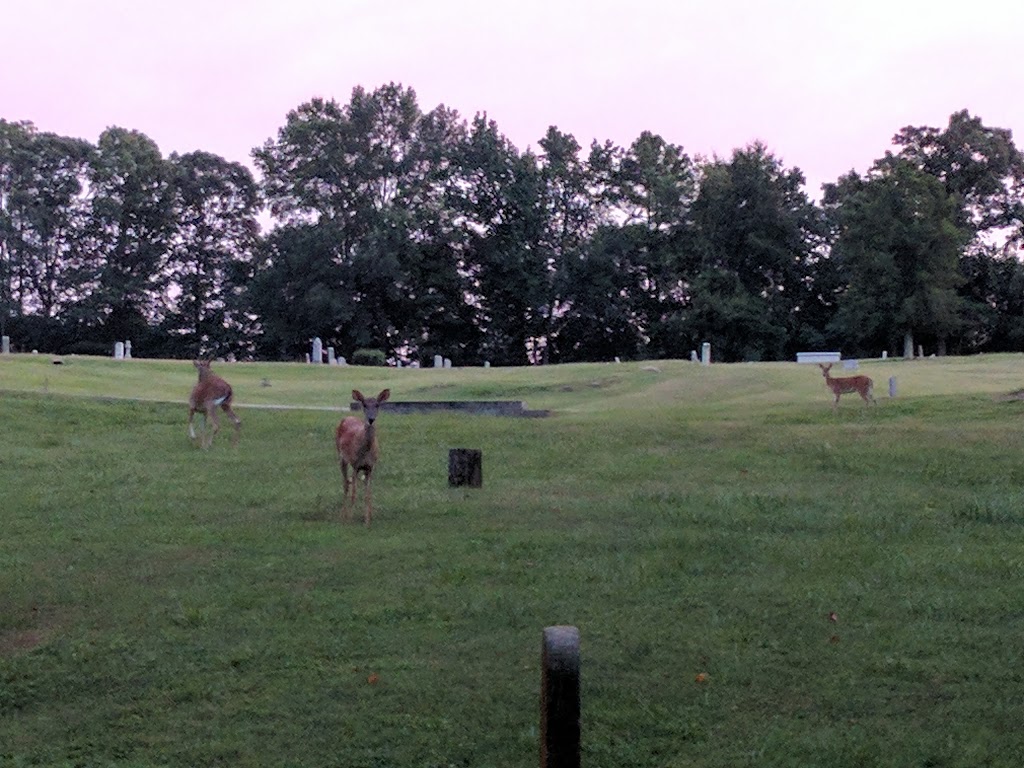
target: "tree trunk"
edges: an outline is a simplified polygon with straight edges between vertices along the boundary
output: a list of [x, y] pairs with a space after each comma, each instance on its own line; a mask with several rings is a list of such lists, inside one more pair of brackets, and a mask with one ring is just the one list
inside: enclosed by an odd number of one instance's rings
[[913, 332], [909, 330], [904, 333], [904, 350], [903, 355], [904, 359], [914, 359], [914, 353]]

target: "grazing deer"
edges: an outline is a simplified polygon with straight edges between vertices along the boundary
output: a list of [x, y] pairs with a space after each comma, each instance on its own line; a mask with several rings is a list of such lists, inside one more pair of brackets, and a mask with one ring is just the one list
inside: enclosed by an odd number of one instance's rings
[[201, 443], [203, 448], [208, 448], [212, 443], [214, 435], [219, 431], [219, 422], [217, 412], [218, 406], [225, 411], [234, 424], [235, 430], [232, 443], [236, 445], [240, 432], [241, 422], [231, 408], [233, 393], [231, 386], [223, 379], [212, 373], [209, 360], [197, 360], [193, 363], [198, 371], [198, 380], [191, 393], [189, 400], [189, 409], [188, 426], [190, 439], [196, 439], [196, 434], [193, 423], [194, 414], [202, 411], [204, 422], [203, 434]]
[[834, 394], [833, 411], [837, 408], [841, 394], [855, 392], [859, 394], [866, 405], [870, 402], [877, 405], [873, 392], [873, 383], [870, 377], [859, 375], [850, 377], [832, 378], [829, 373], [832, 363], [826, 365], [819, 363], [821, 369], [827, 385]]
[[[367, 398], [358, 390], [352, 390], [352, 398], [361, 404], [365, 418], [346, 417], [339, 424], [336, 431], [336, 444], [340, 466], [344, 481], [344, 492], [342, 506], [345, 521], [350, 520], [356, 497], [356, 482], [358, 474], [362, 471], [364, 483], [364, 498], [365, 504], [364, 523], [369, 528], [372, 517], [372, 497], [371, 476], [379, 455], [375, 423], [380, 405], [390, 397], [390, 389], [383, 389], [376, 398]], [[351, 479], [348, 470], [351, 465], [352, 471]]]

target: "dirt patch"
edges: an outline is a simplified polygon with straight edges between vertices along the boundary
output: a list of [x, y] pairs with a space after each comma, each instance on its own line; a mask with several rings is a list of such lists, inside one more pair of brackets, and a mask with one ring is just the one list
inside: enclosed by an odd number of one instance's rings
[[8, 657], [29, 652], [45, 644], [52, 634], [57, 630], [59, 623], [54, 612], [41, 609], [34, 606], [30, 609], [30, 615], [24, 623], [30, 626], [0, 631], [0, 657]]
[[996, 396], [994, 399], [997, 401], [1005, 401], [1024, 400], [1024, 389], [1020, 389], [1001, 395]]
[[13, 630], [5, 632], [0, 632], [0, 656], [13, 656], [20, 653], [28, 652], [43, 644], [46, 634], [42, 629], [28, 629], [26, 630]]

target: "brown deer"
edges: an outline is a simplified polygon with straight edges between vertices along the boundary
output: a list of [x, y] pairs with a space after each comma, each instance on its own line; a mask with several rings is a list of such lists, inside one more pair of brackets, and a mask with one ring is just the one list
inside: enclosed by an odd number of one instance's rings
[[190, 439], [196, 439], [196, 434], [193, 422], [194, 415], [198, 412], [203, 413], [204, 425], [201, 443], [203, 448], [208, 448], [212, 443], [214, 435], [219, 431], [218, 407], [224, 410], [232, 421], [235, 428], [232, 443], [236, 445], [240, 432], [241, 422], [231, 407], [233, 396], [232, 387], [223, 379], [212, 373], [210, 360], [197, 360], [193, 363], [198, 371], [198, 381], [192, 390], [189, 400], [189, 409], [188, 426]]
[[[372, 472], [379, 456], [375, 424], [380, 406], [390, 397], [390, 389], [383, 389], [376, 398], [367, 398], [358, 390], [352, 390], [352, 398], [361, 404], [364, 415], [363, 419], [351, 416], [343, 419], [336, 429], [336, 445], [340, 466], [344, 481], [342, 508], [345, 520], [350, 521], [356, 498], [356, 483], [359, 472], [363, 473], [365, 510], [364, 523], [369, 528], [372, 517], [372, 491], [371, 482]], [[349, 466], [353, 471], [349, 478]]]
[[831, 363], [827, 365], [819, 363], [821, 369], [827, 385], [834, 394], [833, 411], [837, 408], [841, 394], [855, 392], [859, 394], [866, 405], [870, 402], [877, 405], [873, 392], [873, 383], [870, 377], [862, 375], [848, 377], [834, 378], [830, 376], [829, 372], [832, 367]]

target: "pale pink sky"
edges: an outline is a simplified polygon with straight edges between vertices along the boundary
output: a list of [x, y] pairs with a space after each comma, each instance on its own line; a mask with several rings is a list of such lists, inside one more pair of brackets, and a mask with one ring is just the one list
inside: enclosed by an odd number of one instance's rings
[[1024, 147], [1024, 4], [1016, 0], [712, 0], [519, 0], [0, 0], [3, 47], [0, 59], [0, 119], [33, 121], [39, 129], [95, 141], [106, 127], [115, 125], [147, 133], [166, 155], [199, 149], [251, 164], [249, 152], [276, 134], [288, 111], [317, 95], [347, 103], [354, 85], [371, 90], [392, 81], [414, 88], [424, 112], [442, 103], [468, 118], [485, 111], [519, 149], [534, 146], [552, 124], [586, 146], [595, 138], [626, 146], [647, 129], [695, 154], [724, 156], [758, 138], [789, 167], [799, 166], [808, 178], [807, 193], [817, 199], [821, 185], [852, 169], [863, 171], [889, 148], [892, 135], [906, 124], [944, 127], [951, 112], [965, 108], [991, 126], [1012, 129], [1019, 149]]

